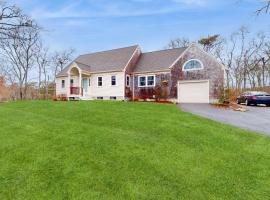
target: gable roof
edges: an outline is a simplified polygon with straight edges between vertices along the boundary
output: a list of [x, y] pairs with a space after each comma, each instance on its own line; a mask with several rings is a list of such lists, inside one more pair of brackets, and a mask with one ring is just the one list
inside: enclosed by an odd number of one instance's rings
[[185, 47], [181, 48], [172, 49], [157, 51], [145, 53], [142, 53], [140, 58], [134, 69], [135, 74], [136, 73], [143, 72], [160, 71], [169, 70], [170, 68], [178, 59], [184, 52], [187, 48], [188, 47]]
[[126, 47], [122, 48], [105, 51], [100, 52], [81, 55], [77, 58], [62, 71], [56, 76], [58, 77], [63, 76], [67, 76], [67, 73], [72, 63], [76, 63], [82, 70], [87, 71], [93, 73], [99, 72], [114, 71], [123, 71], [126, 66], [132, 57], [134, 53], [139, 47], [140, 46], [136, 45], [134, 46]]

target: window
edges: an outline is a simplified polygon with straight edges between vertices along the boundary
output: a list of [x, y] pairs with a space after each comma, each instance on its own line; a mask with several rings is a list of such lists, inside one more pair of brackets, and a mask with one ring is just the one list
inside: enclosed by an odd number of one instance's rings
[[127, 75], [126, 78], [126, 86], [129, 87], [130, 87], [130, 75]]
[[61, 84], [62, 82], [62, 88], [65, 88], [65, 80], [62, 80]]
[[146, 85], [146, 77], [145, 76], [141, 76], [140, 78], [139, 76], [139, 87], [145, 87]]
[[154, 84], [155, 79], [154, 81], [154, 76], [148, 76], [147, 79], [147, 85], [150, 86], [154, 86], [155, 82]]
[[91, 86], [91, 81], [89, 77], [88, 81], [88, 85]]
[[102, 77], [98, 77], [98, 86], [101, 87], [102, 85]]
[[73, 79], [70, 79], [70, 87], [73, 87], [74, 81]]
[[97, 97], [97, 100], [103, 100], [103, 97]]
[[111, 76], [111, 85], [114, 86], [116, 85], [116, 76]]
[[140, 87], [154, 87], [155, 85], [155, 77], [154, 75], [150, 75], [148, 76], [139, 76], [139, 80], [138, 85]]
[[118, 99], [114, 96], [111, 96], [110, 99], [111, 100], [115, 100]]
[[188, 61], [183, 65], [183, 71], [186, 71], [199, 70], [203, 69], [203, 65], [201, 61], [196, 59], [192, 59]]

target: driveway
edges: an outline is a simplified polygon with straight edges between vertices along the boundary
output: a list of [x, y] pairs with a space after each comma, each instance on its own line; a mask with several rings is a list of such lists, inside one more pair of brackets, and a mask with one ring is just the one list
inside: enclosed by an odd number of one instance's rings
[[230, 110], [218, 109], [211, 105], [207, 104], [179, 104], [178, 106], [184, 111], [188, 112], [204, 117], [217, 121], [236, 126], [242, 128], [247, 129], [265, 134], [270, 135], [270, 107], [248, 107], [246, 108], [250, 110], [247, 112], [241, 112]]

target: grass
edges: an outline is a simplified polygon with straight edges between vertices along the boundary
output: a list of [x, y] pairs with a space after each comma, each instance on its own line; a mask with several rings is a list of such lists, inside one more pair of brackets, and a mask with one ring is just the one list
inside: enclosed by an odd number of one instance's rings
[[268, 137], [198, 117], [182, 112], [173, 105], [163, 105], [147, 103], [99, 102], [67, 102], [26, 101], [0, 104], [0, 199], [42, 199], [46, 200], [75, 199], [169, 199], [240, 199], [247, 200], [270, 199], [270, 138]]

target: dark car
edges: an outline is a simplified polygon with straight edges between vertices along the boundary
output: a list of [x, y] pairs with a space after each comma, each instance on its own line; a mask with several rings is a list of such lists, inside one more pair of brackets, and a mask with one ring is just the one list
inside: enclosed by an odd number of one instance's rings
[[253, 91], [249, 91], [244, 93], [237, 98], [237, 102], [238, 104], [245, 103], [246, 106], [252, 105], [265, 104], [266, 106], [270, 106], [270, 94], [265, 92]]

